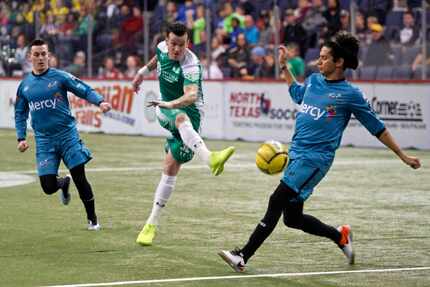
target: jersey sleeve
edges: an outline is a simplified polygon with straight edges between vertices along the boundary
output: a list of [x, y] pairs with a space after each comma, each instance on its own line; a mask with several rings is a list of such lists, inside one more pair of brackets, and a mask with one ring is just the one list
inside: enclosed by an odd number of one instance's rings
[[88, 85], [86, 83], [67, 72], [61, 72], [62, 76], [62, 82], [66, 89], [74, 94], [79, 97], [82, 98], [95, 105], [99, 105], [104, 99], [104, 98]]
[[302, 103], [305, 92], [308, 85], [312, 76], [311, 76], [306, 79], [304, 84], [299, 84], [298, 82], [294, 81], [289, 87], [289, 93], [292, 99], [295, 103], [300, 104]]
[[371, 134], [375, 136], [379, 136], [385, 129], [385, 125], [378, 117], [361, 91], [357, 91], [357, 92], [352, 99], [349, 104], [352, 113], [356, 118]]
[[27, 121], [29, 113], [29, 108], [27, 99], [22, 95], [22, 85], [20, 84], [17, 91], [15, 105], [15, 124], [17, 139], [26, 139]]
[[183, 67], [184, 85], [185, 86], [193, 84], [197, 85], [201, 82], [202, 76], [202, 71], [201, 67], [199, 63], [193, 63], [187, 65]]

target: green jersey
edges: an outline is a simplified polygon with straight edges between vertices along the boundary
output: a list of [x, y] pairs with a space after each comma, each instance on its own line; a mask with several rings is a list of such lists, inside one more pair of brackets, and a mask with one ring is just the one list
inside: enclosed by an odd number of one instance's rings
[[157, 72], [159, 81], [161, 97], [162, 101], [171, 101], [181, 97], [184, 93], [184, 87], [193, 84], [198, 86], [198, 100], [191, 105], [180, 109], [183, 110], [192, 118], [199, 117], [203, 113], [202, 109], [203, 105], [202, 80], [202, 68], [199, 60], [195, 54], [187, 48], [183, 60], [177, 61], [169, 59], [167, 45], [165, 40], [157, 45], [156, 53], [157, 61]]

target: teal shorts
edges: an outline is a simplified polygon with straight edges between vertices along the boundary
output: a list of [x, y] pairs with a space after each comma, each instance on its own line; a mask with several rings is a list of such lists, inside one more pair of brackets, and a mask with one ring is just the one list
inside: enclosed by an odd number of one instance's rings
[[177, 129], [175, 123], [177, 115], [183, 113], [187, 115], [190, 120], [195, 131], [199, 132], [200, 124], [200, 117], [196, 118], [193, 118], [188, 115], [186, 111], [179, 109], [169, 109], [157, 108], [157, 118], [161, 126], [169, 131], [172, 134], [166, 139], [165, 150], [167, 152], [170, 150], [174, 159], [181, 164], [189, 161], [193, 158], [194, 154], [192, 150], [187, 147], [183, 142]]
[[309, 198], [312, 193], [314, 188], [324, 177], [330, 168], [331, 164], [327, 165], [315, 165], [311, 160], [307, 159], [290, 159], [288, 166], [284, 173], [282, 180], [285, 184], [297, 193], [297, 198], [292, 199], [298, 201], [303, 202]]
[[58, 175], [58, 168], [62, 159], [69, 170], [79, 165], [87, 163], [92, 158], [91, 153], [79, 137], [79, 135], [75, 130], [73, 132], [67, 135], [56, 138], [48, 138], [40, 137], [36, 138], [36, 157], [38, 176], [47, 175]]

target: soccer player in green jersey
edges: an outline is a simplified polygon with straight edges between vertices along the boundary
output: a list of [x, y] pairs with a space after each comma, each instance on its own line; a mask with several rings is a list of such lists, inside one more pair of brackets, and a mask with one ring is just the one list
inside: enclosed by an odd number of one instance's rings
[[166, 151], [162, 176], [155, 193], [152, 211], [145, 225], [135, 241], [142, 245], [152, 245], [161, 211], [166, 204], [174, 188], [176, 178], [182, 164], [192, 160], [194, 153], [209, 167], [213, 175], [217, 176], [222, 173], [225, 163], [234, 152], [234, 147], [229, 147], [219, 152], [211, 152], [206, 146], [199, 133], [203, 115], [202, 68], [196, 55], [188, 49], [189, 39], [186, 26], [177, 22], [169, 25], [167, 31], [166, 40], [157, 45], [156, 54], [138, 73], [133, 80], [132, 84], [136, 93], [139, 89], [144, 77], [156, 68], [160, 87], [161, 99], [149, 102], [150, 106], [156, 107], [156, 113], [160, 125], [171, 133], [167, 140], [165, 147]]

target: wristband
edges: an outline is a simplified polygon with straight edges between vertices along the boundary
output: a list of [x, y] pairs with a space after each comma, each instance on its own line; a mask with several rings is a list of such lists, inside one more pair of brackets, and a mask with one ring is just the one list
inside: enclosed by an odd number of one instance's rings
[[141, 76], [146, 76], [150, 74], [150, 71], [146, 65], [145, 66], [138, 70], [138, 74]]
[[17, 139], [18, 143], [22, 141], [25, 141], [25, 138], [19, 138]]

